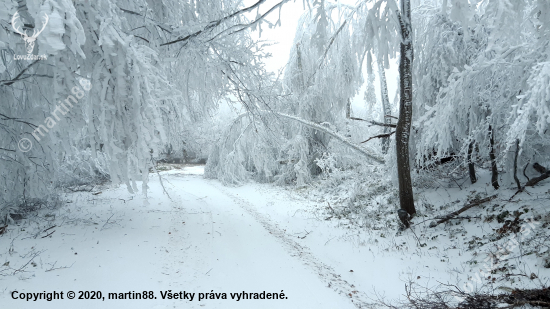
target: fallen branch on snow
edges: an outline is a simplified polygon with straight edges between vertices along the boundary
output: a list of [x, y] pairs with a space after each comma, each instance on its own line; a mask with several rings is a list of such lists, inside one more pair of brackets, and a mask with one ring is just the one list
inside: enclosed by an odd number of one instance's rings
[[541, 175], [530, 180], [526, 183], [524, 187], [531, 186], [533, 186], [539, 182], [546, 179], [550, 177], [550, 171], [545, 168], [539, 164], [538, 163], [534, 163], [536, 164], [533, 164], [533, 168], [537, 170]]
[[[449, 218], [452, 220], [462, 220], [477, 219], [481, 219], [481, 217], [479, 216], [469, 217], [471, 216], [456, 216], [458, 217]], [[437, 217], [434, 219], [443, 219], [446, 217]]]
[[434, 221], [428, 226], [432, 228], [453, 218], [463, 212], [471, 208], [495, 199], [498, 195], [492, 195], [494, 196], [487, 197], [480, 200], [476, 200], [456, 211], [451, 213], [448, 215], [437, 221]]
[[74, 261], [73, 264], [70, 265], [72, 266], [66, 266], [54, 268], [56, 263], [58, 262], [54, 262], [54, 263], [51, 268], [45, 271], [45, 272], [49, 272], [54, 270], [65, 269], [70, 268], [74, 265]]
[[[550, 178], [550, 170], [548, 170], [544, 167], [537, 163], [533, 163], [533, 168], [538, 171], [541, 175], [532, 179], [528, 180], [526, 184], [522, 187], [520, 187], [517, 191], [509, 200], [511, 201], [516, 195], [524, 191], [527, 186], [531, 186], [532, 187], [534, 186], [539, 182], [548, 178]], [[525, 173], [525, 168], [524, 170], [524, 175]]]

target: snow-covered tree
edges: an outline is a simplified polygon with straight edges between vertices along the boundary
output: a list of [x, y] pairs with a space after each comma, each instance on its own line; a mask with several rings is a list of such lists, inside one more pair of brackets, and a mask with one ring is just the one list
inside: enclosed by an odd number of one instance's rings
[[[549, 9], [543, 2], [518, 0], [506, 2], [496, 1], [484, 1], [478, 6], [452, 5], [450, 15], [435, 12], [417, 37], [418, 45], [423, 42], [427, 45], [422, 48], [418, 58], [419, 111], [423, 114], [417, 118], [415, 125], [418, 129], [416, 144], [416, 160], [420, 164], [435, 153], [437, 158], [453, 154], [461, 157], [471, 166], [472, 157], [479, 156], [482, 163], [489, 161], [493, 171], [493, 186], [498, 189], [497, 163], [511, 175], [514, 158], [511, 151], [514, 147], [516, 140], [520, 139], [521, 154], [520, 159], [523, 163], [548, 160], [545, 150], [549, 140], [544, 130], [536, 132], [535, 126], [544, 122], [540, 117], [546, 102], [531, 99], [547, 91], [533, 82], [545, 74], [541, 70], [547, 58], [544, 46], [548, 44], [544, 27], [547, 19], [541, 17]], [[533, 107], [528, 108], [530, 102], [537, 102], [535, 115]], [[504, 182], [509, 183], [512, 177], [505, 177]]]
[[[100, 176], [102, 182], [106, 174], [115, 182], [125, 183], [130, 192], [138, 191], [136, 181], [143, 181], [142, 191], [146, 193], [148, 172], [154, 158], [171, 142], [185, 142], [185, 131], [211, 115], [222, 98], [245, 88], [258, 89], [257, 77], [266, 74], [263, 68], [261, 45], [250, 38], [247, 28], [261, 24], [263, 17], [249, 21], [243, 15], [257, 8], [262, 0], [245, 9], [239, 1], [194, 1], [187, 3], [176, 1], [127, 1], [123, 0], [77, 1], [23, 1], [1, 0], [0, 5], [0, 99], [0, 146], [1, 204], [6, 205], [26, 203], [26, 199], [46, 197], [56, 186], [71, 185], [85, 174]], [[43, 26], [43, 31], [36, 37], [34, 53], [47, 56], [47, 60], [28, 61], [18, 60], [13, 56], [28, 53], [21, 35]], [[75, 157], [84, 157], [91, 162], [89, 168], [75, 162], [83, 162]]]

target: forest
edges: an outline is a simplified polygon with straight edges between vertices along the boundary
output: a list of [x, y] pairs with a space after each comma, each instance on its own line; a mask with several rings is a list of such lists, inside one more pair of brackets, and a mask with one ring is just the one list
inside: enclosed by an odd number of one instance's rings
[[0, 303], [9, 308], [98, 308], [168, 308], [550, 308], [550, 0], [0, 0]]

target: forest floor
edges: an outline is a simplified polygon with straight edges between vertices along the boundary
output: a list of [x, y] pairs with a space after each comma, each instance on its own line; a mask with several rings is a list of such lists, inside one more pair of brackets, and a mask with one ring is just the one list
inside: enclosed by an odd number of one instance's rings
[[[548, 210], [550, 203], [550, 185], [547, 181], [507, 202], [514, 190], [503, 190], [497, 199], [461, 214], [462, 218], [430, 229], [431, 217], [457, 210], [478, 195], [488, 196], [487, 188], [488, 175], [480, 177], [479, 186], [461, 190], [434, 189], [422, 193], [422, 202], [412, 230], [396, 233], [395, 210], [386, 204], [359, 221], [360, 214], [325, 197], [304, 193], [308, 189], [292, 189], [254, 183], [235, 188], [222, 186], [217, 180], [203, 179], [203, 166], [190, 166], [173, 169], [164, 168], [162, 173], [165, 193], [157, 175], [151, 175], [148, 200], [128, 192], [124, 186], [95, 187], [89, 192], [64, 193], [64, 205], [55, 209], [44, 209], [8, 227], [0, 237], [0, 302], [3, 308], [337, 308], [368, 308], [375, 302], [403, 299], [407, 287], [419, 292], [453, 285], [464, 291], [470, 289], [507, 292], [517, 288], [547, 287], [550, 276], [550, 257], [548, 249]], [[54, 292], [64, 292], [62, 301], [12, 299], [27, 293]], [[253, 298], [264, 292], [284, 299], [237, 299], [247, 293]], [[145, 291], [148, 298], [152, 295], [157, 299], [109, 299], [109, 293], [117, 293], [117, 297], [134, 298]], [[180, 293], [194, 299], [168, 299], [168, 293]], [[506, 256], [496, 254], [501, 247], [507, 248]], [[68, 299], [68, 291], [76, 292], [76, 299]], [[101, 299], [78, 299], [82, 294], [83, 298], [97, 296]], [[480, 276], [485, 268], [491, 276]], [[369, 227], [358, 223], [369, 221]], [[84, 294], [79, 291], [101, 291]]]

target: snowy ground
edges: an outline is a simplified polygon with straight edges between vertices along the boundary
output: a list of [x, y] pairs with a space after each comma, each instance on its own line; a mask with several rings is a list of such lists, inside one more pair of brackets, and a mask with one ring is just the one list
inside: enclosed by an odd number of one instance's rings
[[[295, 191], [262, 184], [250, 184], [236, 188], [225, 187], [215, 180], [204, 179], [202, 165], [162, 172], [164, 185], [169, 195], [164, 194], [157, 175], [151, 175], [149, 200], [128, 193], [124, 187], [96, 188], [92, 191], [67, 194], [65, 205], [57, 210], [41, 210], [38, 218], [24, 220], [10, 227], [0, 238], [0, 308], [162, 308], [362, 308], [382, 296], [392, 300], [403, 296], [406, 284], [414, 282], [420, 286], [434, 286], [441, 282], [456, 284], [472, 283], [475, 287], [490, 283], [494, 287], [513, 287], [523, 280], [548, 282], [549, 269], [541, 267], [542, 259], [532, 254], [516, 262], [516, 266], [507, 265], [518, 274], [517, 282], [501, 277], [472, 281], [472, 277], [483, 264], [482, 247], [494, 245], [497, 241], [476, 240], [476, 233], [484, 233], [503, 224], [474, 220], [468, 224], [428, 228], [429, 221], [415, 227], [415, 233], [407, 232], [397, 236], [392, 228], [378, 231], [359, 227], [343, 219], [335, 220], [331, 214], [334, 210], [322, 203], [307, 200]], [[64, 300], [13, 300], [14, 291], [19, 293], [64, 292]], [[155, 300], [109, 300], [109, 293], [143, 292], [153, 291]], [[231, 293], [284, 293], [284, 299], [232, 299]], [[437, 205], [454, 201], [455, 196], [447, 190], [424, 194], [424, 198]], [[68, 291], [74, 291], [77, 299], [81, 291], [101, 291], [100, 300], [67, 299]], [[547, 199], [548, 185], [537, 190], [538, 205], [530, 204], [531, 212], [543, 209]], [[166, 291], [195, 293], [193, 300], [162, 299]], [[525, 248], [518, 246], [509, 257], [520, 256]], [[535, 274], [535, 278], [523, 278], [522, 273]], [[213, 297], [226, 295], [227, 299], [209, 299]], [[514, 203], [516, 209], [522, 209], [521, 203]], [[449, 213], [448, 204], [442, 212]], [[441, 192], [450, 195], [441, 198]]]

